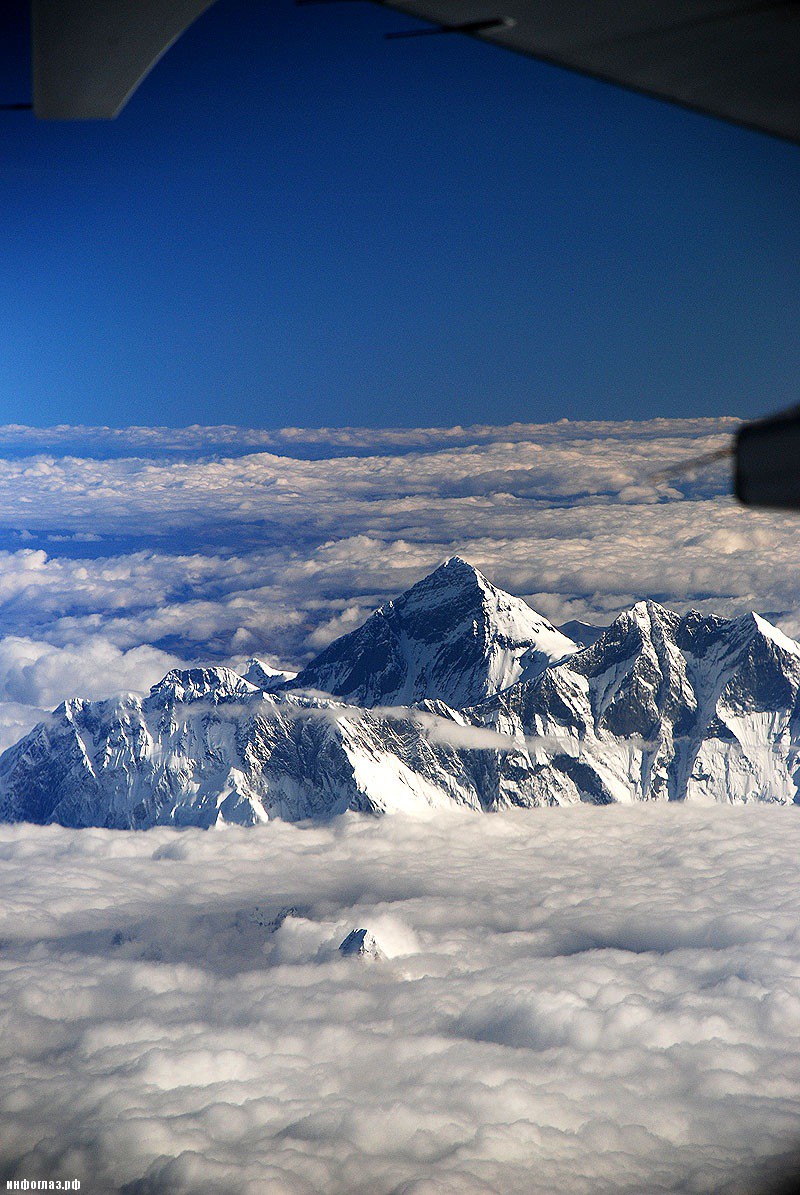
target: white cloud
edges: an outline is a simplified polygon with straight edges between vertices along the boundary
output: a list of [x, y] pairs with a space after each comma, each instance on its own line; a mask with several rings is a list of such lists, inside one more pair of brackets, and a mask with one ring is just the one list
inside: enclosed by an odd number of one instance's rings
[[308, 646], [318, 652], [322, 650], [336, 639], [360, 626], [373, 611], [357, 603], [351, 603], [327, 622], [322, 624], [309, 634], [307, 640]]
[[[273, 451], [285, 456], [332, 455], [342, 451], [375, 453], [446, 448], [450, 446], [471, 446], [510, 438], [514, 442], [550, 442], [568, 435], [585, 439], [608, 434], [609, 423], [563, 420], [549, 424], [474, 425], [445, 428], [317, 428], [248, 429], [229, 425], [182, 427], [139, 427], [117, 428], [59, 425], [47, 429], [8, 424], [0, 426], [0, 454], [46, 452], [64, 455], [76, 452], [98, 458], [186, 454], [210, 455], [222, 452]], [[725, 430], [731, 435], [741, 421], [734, 419], [701, 418], [677, 420], [624, 421], [612, 425], [626, 439], [649, 439], [665, 434], [673, 438], [691, 439]]]
[[[21, 826], [0, 827], [0, 970], [5, 1016], [0, 1045], [3, 1177], [79, 1177], [85, 1189], [131, 1193], [290, 1192], [320, 1193], [473, 1192], [531, 1195], [734, 1190], [758, 1160], [788, 1152], [800, 1138], [800, 942], [796, 927], [796, 869], [800, 828], [792, 809], [615, 808], [530, 811], [481, 817], [450, 813], [425, 820], [344, 818], [329, 826], [130, 833]], [[338, 956], [337, 944], [354, 927], [368, 927], [390, 958], [368, 965]]]
[[61, 695], [70, 690], [93, 700], [122, 691], [146, 691], [171, 669], [182, 664], [177, 658], [147, 645], [137, 646], [124, 652], [98, 634], [80, 646], [56, 647], [49, 643], [10, 635], [0, 641], [0, 700], [49, 708], [61, 700]]
[[45, 707], [5, 700], [0, 700], [0, 752], [4, 751], [19, 740], [48, 715], [51, 705], [49, 701]]

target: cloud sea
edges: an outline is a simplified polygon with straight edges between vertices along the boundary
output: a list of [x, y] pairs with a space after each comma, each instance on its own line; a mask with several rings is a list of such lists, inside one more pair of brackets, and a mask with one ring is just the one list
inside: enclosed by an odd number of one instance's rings
[[[796, 808], [639, 806], [365, 819], [350, 814], [325, 824], [132, 833], [0, 825], [0, 1179], [77, 1178], [92, 1195], [434, 1195], [583, 1195], [759, 1192], [791, 1166], [800, 1136], [800, 936], [796, 879], [800, 834]], [[0, 428], [0, 747], [11, 744], [63, 698], [146, 690], [171, 668], [196, 662], [242, 665], [251, 654], [292, 669], [455, 553], [558, 624], [575, 618], [602, 625], [639, 598], [731, 616], [754, 608], [791, 635], [800, 633], [795, 518], [735, 506], [726, 461], [665, 481], [663, 466], [724, 447], [737, 421], [704, 419], [440, 429]], [[342, 958], [337, 945], [357, 927], [374, 934], [384, 959]]]

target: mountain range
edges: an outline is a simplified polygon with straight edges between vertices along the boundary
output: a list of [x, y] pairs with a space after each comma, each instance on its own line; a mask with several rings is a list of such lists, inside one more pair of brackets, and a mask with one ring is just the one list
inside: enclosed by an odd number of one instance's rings
[[693, 611], [682, 617], [651, 601], [639, 602], [605, 629], [570, 637], [455, 556], [398, 598], [383, 605], [358, 629], [335, 641], [297, 675], [251, 660], [243, 676], [223, 666], [172, 671], [146, 695], [126, 694], [96, 702], [72, 697], [0, 757], [0, 820], [123, 828], [177, 825], [253, 824], [277, 817], [293, 820], [326, 818], [351, 809], [370, 813], [461, 806], [484, 812], [510, 807], [651, 800], [705, 802], [799, 802], [800, 646], [754, 613], [730, 620]]

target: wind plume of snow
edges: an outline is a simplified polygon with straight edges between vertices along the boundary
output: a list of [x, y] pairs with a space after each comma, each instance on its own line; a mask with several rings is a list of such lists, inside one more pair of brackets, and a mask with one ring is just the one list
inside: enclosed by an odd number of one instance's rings
[[[324, 826], [271, 825], [258, 830], [115, 832], [18, 825], [0, 827], [1, 1007], [0, 1178], [78, 1177], [87, 1191], [133, 1195], [264, 1195], [445, 1192], [520, 1195], [759, 1191], [800, 1139], [800, 969], [796, 874], [800, 832], [795, 809], [666, 807], [533, 810], [480, 818], [457, 814], [375, 821], [349, 816]], [[388, 957], [362, 967], [338, 955], [338, 946], [354, 926], [370, 927]]]

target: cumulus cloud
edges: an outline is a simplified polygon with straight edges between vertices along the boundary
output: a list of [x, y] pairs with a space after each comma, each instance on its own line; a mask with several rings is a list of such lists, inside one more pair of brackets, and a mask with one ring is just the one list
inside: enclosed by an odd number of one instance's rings
[[[0, 963], [4, 1016], [0, 1047], [0, 1166], [4, 1178], [78, 1177], [88, 1191], [207, 1195], [224, 1191], [321, 1193], [478, 1192], [527, 1195], [692, 1192], [759, 1191], [753, 1172], [767, 1173], [800, 1137], [800, 938], [797, 933], [795, 879], [800, 829], [791, 809], [612, 808], [527, 811], [482, 818], [449, 812], [418, 823], [399, 816], [377, 822], [350, 816], [326, 826], [271, 825], [256, 830], [115, 832], [20, 826], [0, 827]], [[338, 955], [338, 943], [355, 926], [373, 932], [387, 958], [367, 965]]]
[[32, 704], [3, 700], [0, 704], [0, 752], [11, 746], [19, 740], [41, 721], [47, 718], [50, 711], [50, 702], [44, 708]]
[[49, 707], [71, 686], [76, 693], [91, 699], [107, 696], [118, 691], [146, 691], [170, 670], [181, 663], [177, 658], [147, 645], [141, 645], [124, 652], [99, 635], [79, 647], [74, 646], [56, 647], [49, 643], [9, 635], [0, 641], [0, 700]]
[[103, 698], [120, 691], [145, 692], [172, 668], [181, 666], [183, 661], [168, 653], [144, 644], [123, 651], [98, 632], [82, 643], [62, 646], [21, 636], [10, 635], [0, 639], [0, 752], [15, 743], [67, 696], [77, 695], [92, 699]]

